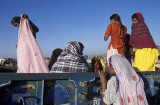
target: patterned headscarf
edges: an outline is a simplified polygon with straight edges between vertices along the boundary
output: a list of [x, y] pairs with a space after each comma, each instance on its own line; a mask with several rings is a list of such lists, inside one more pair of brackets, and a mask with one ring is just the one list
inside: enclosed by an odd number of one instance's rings
[[130, 64], [125, 57], [119, 54], [114, 54], [116, 55], [111, 56], [110, 60], [110, 64], [111, 64], [115, 72], [117, 79], [117, 87], [118, 85], [117, 92], [117, 101], [118, 105], [148, 105], [148, 103], [146, 99], [146, 96], [144, 90], [144, 84], [142, 79], [134, 70], [131, 66]]
[[90, 67], [83, 56], [82, 57], [83, 53], [83, 44], [77, 41], [69, 41], [64, 50], [58, 58], [54, 65], [52, 67], [51, 72], [58, 73], [79, 73], [91, 71], [91, 68]]

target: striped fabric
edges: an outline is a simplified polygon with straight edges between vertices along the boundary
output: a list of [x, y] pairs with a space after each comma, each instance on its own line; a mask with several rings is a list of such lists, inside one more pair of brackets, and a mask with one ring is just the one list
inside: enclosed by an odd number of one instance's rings
[[83, 53], [83, 48], [80, 44], [80, 42], [76, 41], [70, 41], [66, 46], [64, 50], [58, 58], [54, 65], [53, 64], [51, 71], [49, 72], [54, 73], [81, 73], [91, 71], [91, 68], [90, 67], [83, 56], [82, 57]]
[[130, 38], [130, 45], [134, 47], [135, 48], [141, 49], [144, 48], [157, 48], [153, 39], [146, 24], [145, 25], [144, 19], [141, 13], [135, 13], [138, 17], [138, 24], [134, 26], [133, 24], [132, 26], [132, 30]]

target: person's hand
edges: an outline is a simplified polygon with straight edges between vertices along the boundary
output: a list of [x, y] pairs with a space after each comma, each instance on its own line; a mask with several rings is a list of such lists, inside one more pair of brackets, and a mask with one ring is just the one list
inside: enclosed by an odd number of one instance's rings
[[[103, 100], [105, 89], [106, 91], [107, 85], [107, 79], [106, 81], [107, 72], [103, 71], [98, 71], [101, 81], [102, 89], [101, 93], [102, 91], [102, 100]], [[103, 101], [103, 105], [107, 105], [104, 103]]]
[[106, 82], [106, 80], [107, 72], [99, 70], [98, 72], [101, 80], [101, 82]]
[[22, 14], [22, 16], [24, 19], [28, 19], [28, 16], [26, 14]]
[[104, 41], [107, 41], [108, 37], [107, 39], [105, 36], [104, 34]]
[[18, 44], [16, 44], [15, 48], [17, 48]]

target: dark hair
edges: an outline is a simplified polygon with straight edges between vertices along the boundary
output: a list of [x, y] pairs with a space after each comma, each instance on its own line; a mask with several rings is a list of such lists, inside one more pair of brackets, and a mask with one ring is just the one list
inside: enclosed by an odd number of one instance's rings
[[11, 23], [13, 26], [16, 22], [17, 23], [19, 24], [20, 22], [20, 18], [22, 17], [16, 16], [12, 18]]
[[48, 67], [50, 71], [53, 65], [57, 60], [58, 56], [63, 52], [63, 50], [59, 48], [55, 49], [52, 53], [50, 61]]
[[79, 44], [82, 49], [83, 52], [84, 46], [80, 41]]
[[113, 14], [110, 18], [110, 20], [114, 19], [114, 20], [119, 22], [121, 24], [121, 28], [124, 36], [124, 26], [121, 21], [120, 16], [117, 14]]
[[132, 17], [132, 19], [135, 18], [138, 20], [138, 16], [135, 14], [133, 14]]
[[113, 20], [117, 21], [121, 23], [121, 20], [119, 15], [117, 14], [113, 14], [110, 18], [110, 20], [115, 19]]
[[[100, 58], [97, 56], [96, 56], [92, 58], [91, 63], [91, 68], [93, 72], [98, 72], [100, 70], [103, 70], [103, 67], [101, 61], [100, 63]], [[96, 62], [98, 65], [97, 65], [99, 69], [99, 70], [96, 70], [95, 66]]]

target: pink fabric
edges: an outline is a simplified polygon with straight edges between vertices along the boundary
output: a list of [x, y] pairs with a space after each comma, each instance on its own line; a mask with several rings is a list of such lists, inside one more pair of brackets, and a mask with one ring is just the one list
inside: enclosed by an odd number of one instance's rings
[[40, 48], [39, 47], [39, 46], [33, 35], [32, 30], [32, 29], [28, 20], [21, 17], [19, 29], [18, 38], [17, 55], [18, 72], [21, 73], [48, 73], [49, 71], [49, 70], [46, 63], [43, 55]]
[[107, 61], [109, 61], [109, 59], [112, 55], [117, 54], [118, 54], [118, 53], [117, 49], [114, 49], [111, 44], [110, 50], [109, 48], [107, 51]]
[[118, 103], [117, 105], [148, 105], [148, 104], [144, 90], [144, 84], [142, 79], [134, 70], [131, 66], [127, 59], [123, 56], [119, 54], [114, 54], [116, 55], [111, 56], [110, 60], [110, 64], [111, 64], [115, 72], [117, 79], [117, 94], [116, 98]]
[[110, 50], [109, 48], [107, 51], [107, 57], [106, 62], [105, 71], [109, 72], [109, 59], [112, 55], [117, 54], [118, 54], [118, 53], [117, 49], [114, 49], [111, 44]]
[[141, 13], [135, 13], [138, 17], [138, 24], [136, 25], [132, 25], [132, 30], [130, 38], [130, 45], [134, 47], [135, 48], [141, 49], [144, 48], [157, 48], [155, 43], [151, 35], [147, 26], [144, 21], [144, 19]]

